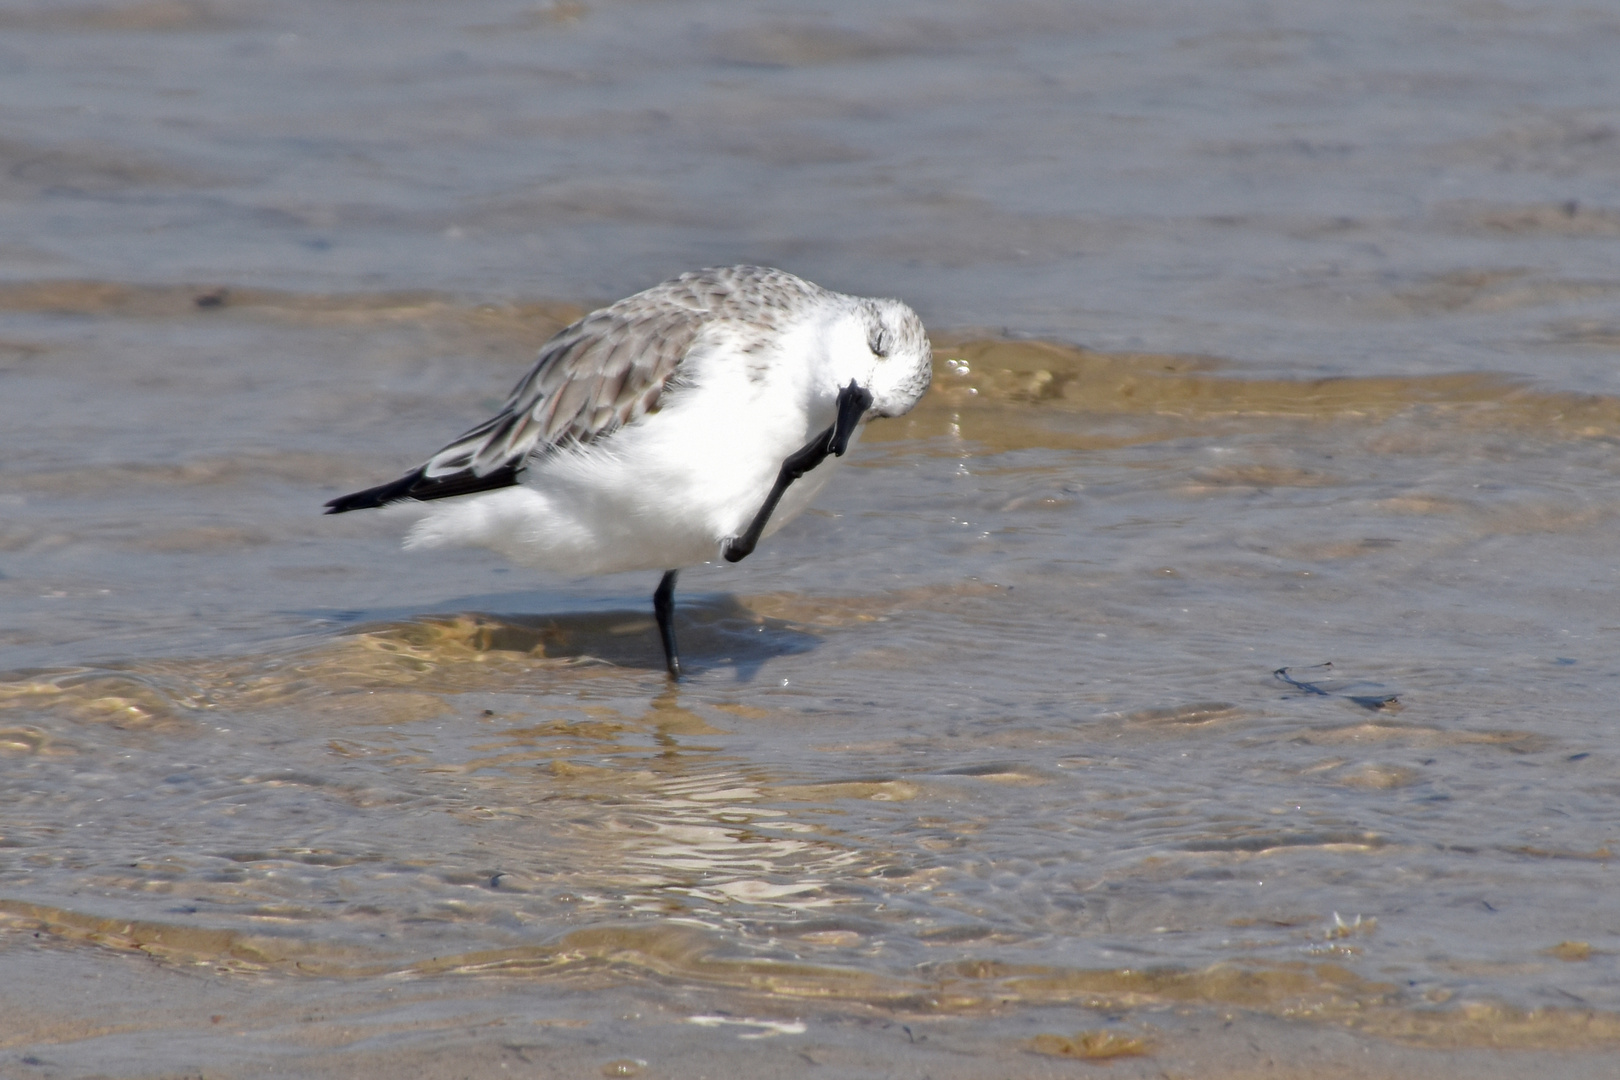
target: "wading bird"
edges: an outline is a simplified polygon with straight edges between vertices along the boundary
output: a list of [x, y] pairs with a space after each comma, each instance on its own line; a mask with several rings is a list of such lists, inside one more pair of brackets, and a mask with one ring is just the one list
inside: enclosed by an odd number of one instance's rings
[[330, 500], [327, 514], [411, 501], [431, 502], [406, 536], [406, 548], [472, 545], [492, 548], [517, 563], [575, 575], [654, 569], [665, 571], [652, 602], [670, 677], [681, 677], [672, 614], [678, 569], [722, 557], [733, 563], [806, 508], [830, 476], [825, 459], [842, 456], [870, 418], [900, 416], [913, 406], [931, 383], [930, 347], [919, 317], [901, 301], [837, 294], [780, 270], [739, 266], [689, 272], [589, 314], [550, 338], [496, 416], [463, 434], [397, 481]]

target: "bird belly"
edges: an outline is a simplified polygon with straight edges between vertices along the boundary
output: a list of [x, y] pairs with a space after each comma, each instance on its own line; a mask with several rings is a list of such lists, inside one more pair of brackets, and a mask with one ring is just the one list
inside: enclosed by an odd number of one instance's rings
[[[691, 386], [669, 395], [665, 407], [603, 438], [578, 447], [556, 449], [529, 464], [521, 485], [431, 505], [407, 537], [407, 548], [470, 545], [492, 548], [519, 564], [577, 575], [680, 568], [717, 559], [724, 541], [742, 533], [763, 504], [785, 460], [832, 420], [818, 415], [791, 386]], [[768, 536], [801, 512], [830, 477], [833, 458], [791, 485], [765, 531]]]

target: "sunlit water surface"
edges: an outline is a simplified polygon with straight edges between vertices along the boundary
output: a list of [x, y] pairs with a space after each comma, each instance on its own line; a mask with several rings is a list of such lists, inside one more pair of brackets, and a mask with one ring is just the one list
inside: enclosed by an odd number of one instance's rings
[[[1303, 9], [1293, 24], [1237, 5], [896, 8], [878, 19], [715, 4], [529, 6], [460, 5], [341, 5], [6, 6], [9, 99], [0, 294], [0, 958], [1, 1051], [21, 1076], [203, 1068], [357, 1076], [438, 1069], [781, 1074], [1074, 1075], [1088, 1057], [1127, 1077], [1284, 1066], [1310, 1072], [1598, 1075], [1620, 1045], [1619, 774], [1616, 466], [1620, 135], [1600, 108], [1620, 20], [1581, 8]], [[835, 287], [907, 297], [935, 327], [936, 387], [911, 416], [874, 425], [817, 507], [746, 561], [683, 574], [678, 626], [693, 677], [667, 684], [648, 607], [653, 578], [543, 579], [476, 552], [405, 555], [386, 515], [318, 516], [323, 499], [391, 477], [495, 406], [543, 339], [585, 308], [691, 264], [779, 262]]]

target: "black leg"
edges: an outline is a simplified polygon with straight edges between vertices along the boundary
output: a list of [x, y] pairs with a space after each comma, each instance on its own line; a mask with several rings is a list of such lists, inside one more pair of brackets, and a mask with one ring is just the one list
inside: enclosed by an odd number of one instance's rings
[[828, 449], [833, 456], [841, 457], [845, 452], [859, 422], [873, 403], [873, 395], [852, 379], [850, 384], [839, 392], [836, 402], [837, 417], [832, 435], [828, 443]]
[[835, 427], [829, 427], [785, 461], [771, 490], [762, 506], [742, 536], [728, 541], [722, 553], [728, 562], [739, 562], [754, 550], [772, 513], [790, 484], [823, 461], [828, 453], [827, 447], [835, 433]]
[[723, 550], [726, 560], [735, 563], [752, 553], [780, 499], [791, 484], [819, 465], [829, 456], [842, 456], [861, 418], [871, 406], [873, 399], [871, 394], [852, 379], [851, 383], [840, 391], [837, 398], [837, 417], [835, 424], [817, 435], [785, 461], [767, 498], [743, 535], [728, 542]]
[[674, 592], [678, 571], [670, 570], [665, 572], [653, 597], [654, 610], [665, 654], [668, 673], [672, 679], [678, 680], [681, 674], [673, 623], [674, 603]]

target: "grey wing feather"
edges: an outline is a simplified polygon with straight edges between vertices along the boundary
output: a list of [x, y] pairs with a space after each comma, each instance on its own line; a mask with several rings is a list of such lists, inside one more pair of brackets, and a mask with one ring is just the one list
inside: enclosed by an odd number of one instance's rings
[[758, 333], [779, 328], [797, 302], [825, 292], [784, 271], [741, 266], [690, 272], [589, 315], [554, 336], [542, 348], [536, 363], [514, 389], [497, 415], [446, 445], [423, 466], [422, 476], [429, 481], [468, 471], [481, 478], [504, 468], [520, 468], [532, 454], [558, 446], [590, 443], [655, 410], [666, 388], [702, 332], [717, 322], [744, 323]]
[[785, 272], [750, 265], [689, 272], [593, 313], [559, 332], [542, 347], [538, 358], [495, 416], [452, 441], [416, 470], [395, 481], [328, 501], [327, 514], [382, 506], [401, 500], [431, 500], [492, 490], [521, 482], [521, 473], [532, 456], [561, 446], [586, 444], [654, 412], [704, 331], [723, 323], [748, 353], [766, 348], [771, 337], [804, 312], [805, 304], [838, 296]]
[[[628, 319], [603, 310], [558, 333], [542, 350], [537, 362], [514, 389], [498, 414], [441, 449], [424, 467], [429, 478], [469, 468], [481, 476], [508, 463], [522, 461], [536, 450], [569, 442], [588, 442], [638, 418], [649, 410], [697, 335], [699, 326], [654, 327], [667, 319]], [[621, 338], [634, 338], [639, 347], [632, 352]]]
[[[695, 338], [700, 327], [660, 327], [661, 319], [627, 319], [608, 310], [591, 315], [556, 335], [542, 350], [537, 362], [514, 389], [497, 415], [444, 447], [424, 467], [426, 477], [433, 478], [469, 469], [482, 476], [509, 464], [521, 463], [534, 451], [571, 442], [586, 443], [637, 419], [652, 405]], [[626, 349], [617, 348], [622, 336], [636, 339], [636, 351], [647, 365], [632, 373]]]

